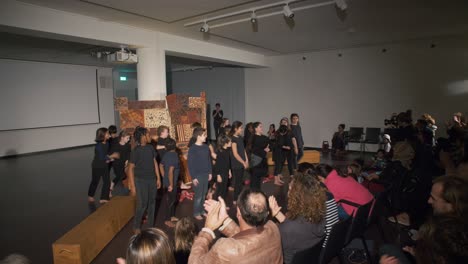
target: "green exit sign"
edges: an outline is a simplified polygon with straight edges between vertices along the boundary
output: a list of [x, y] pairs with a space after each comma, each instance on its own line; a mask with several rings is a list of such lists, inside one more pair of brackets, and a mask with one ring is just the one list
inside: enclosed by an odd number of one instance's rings
[[125, 76], [120, 76], [120, 81], [127, 81], [127, 77]]

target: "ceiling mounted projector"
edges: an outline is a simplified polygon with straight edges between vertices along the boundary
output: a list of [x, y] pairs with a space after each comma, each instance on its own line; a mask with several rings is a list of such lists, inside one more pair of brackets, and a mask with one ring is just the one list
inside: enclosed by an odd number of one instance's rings
[[127, 64], [134, 64], [138, 62], [138, 57], [137, 55], [125, 50], [124, 48], [121, 48], [121, 50], [111, 54], [107, 55], [107, 61], [112, 63]]

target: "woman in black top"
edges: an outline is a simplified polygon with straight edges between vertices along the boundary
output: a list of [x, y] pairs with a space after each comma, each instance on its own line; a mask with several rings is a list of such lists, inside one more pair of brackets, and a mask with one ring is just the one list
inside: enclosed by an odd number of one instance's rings
[[218, 200], [219, 195], [224, 199], [226, 199], [229, 177], [230, 179], [231, 155], [230, 150], [231, 144], [231, 140], [227, 135], [220, 134], [218, 138], [216, 156], [217, 156], [215, 164], [213, 168], [214, 170], [214, 176], [216, 183], [216, 190], [213, 196], [213, 199]]
[[94, 150], [94, 157], [92, 163], [92, 180], [89, 187], [88, 192], [88, 202], [95, 202], [94, 197], [97, 187], [102, 176], [103, 182], [101, 193], [100, 203], [108, 202], [109, 198], [110, 183], [109, 168], [109, 164], [112, 160], [112, 157], [108, 155], [109, 147], [108, 141], [110, 137], [110, 135], [107, 128], [103, 127], [96, 130], [96, 136], [95, 140], [96, 144]]
[[278, 128], [278, 133], [276, 139], [276, 149], [274, 155], [275, 155], [274, 159], [275, 163], [275, 185], [282, 185], [283, 181], [281, 180], [283, 167], [286, 160], [288, 160], [288, 168], [290, 176], [292, 176], [294, 172], [293, 169], [294, 160], [292, 158], [291, 151], [297, 150], [297, 146], [295, 142], [295, 139], [290, 131], [287, 126], [281, 125], [279, 129]]
[[261, 178], [268, 174], [268, 170], [266, 158], [268, 152], [270, 151], [269, 146], [269, 139], [263, 133], [263, 125], [259, 122], [253, 123], [253, 127], [255, 134], [253, 134], [249, 140], [248, 148], [251, 156], [251, 178], [250, 185], [251, 189], [255, 189], [260, 190], [261, 186]]
[[232, 149], [233, 158], [231, 162], [231, 167], [232, 173], [234, 180], [234, 203], [236, 203], [238, 197], [242, 189], [243, 180], [243, 176], [244, 170], [248, 168], [249, 165], [247, 155], [245, 150], [244, 141], [243, 137], [241, 136], [243, 129], [242, 122], [238, 121], [233, 122], [231, 131]]
[[338, 131], [333, 134], [332, 141], [332, 148], [333, 152], [340, 152], [345, 150], [345, 136], [344, 132], [345, 126], [344, 124], [340, 124], [338, 127]]

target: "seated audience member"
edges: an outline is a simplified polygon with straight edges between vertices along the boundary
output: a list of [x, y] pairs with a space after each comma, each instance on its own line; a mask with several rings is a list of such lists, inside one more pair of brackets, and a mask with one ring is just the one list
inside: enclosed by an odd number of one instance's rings
[[332, 150], [335, 152], [340, 152], [345, 150], [345, 143], [346, 145], [345, 138], [345, 134], [344, 130], [345, 128], [345, 124], [340, 124], [338, 127], [338, 131], [333, 134], [332, 141]]
[[297, 174], [289, 185], [288, 198], [288, 211], [285, 216], [281, 211], [281, 207], [279, 207], [274, 196], [269, 196], [269, 201], [271, 213], [280, 223], [279, 227], [281, 235], [284, 261], [287, 264], [291, 263], [296, 252], [312, 247], [321, 241], [326, 236], [324, 231], [326, 207], [325, 208], [326, 194], [324, 189], [320, 184], [316, 175], [312, 171], [312, 174]]
[[354, 178], [356, 180], [358, 180], [358, 176], [359, 178], [361, 174], [361, 165], [355, 162], [349, 164], [346, 169], [347, 176]]
[[188, 263], [188, 260], [193, 242], [196, 236], [197, 232], [197, 227], [191, 219], [187, 217], [183, 217], [176, 223], [175, 228], [175, 234], [174, 238], [175, 242], [174, 253], [176, 264], [184, 264]]
[[[326, 236], [324, 241], [323, 246], [325, 246], [329, 235], [331, 231], [332, 226], [338, 222], [339, 222], [339, 215], [346, 215], [346, 214], [341, 206], [337, 204], [332, 193], [330, 192], [322, 182], [320, 182], [321, 187], [323, 187], [325, 191], [326, 195], [325, 208], [326, 206], [325, 221], [325, 228]], [[298, 164], [298, 171], [299, 173], [315, 175], [318, 180], [318, 175], [316, 174], [314, 165], [310, 163], [306, 162], [301, 162], [303, 163]]]
[[5, 257], [4, 259], [0, 260], [0, 263], [3, 264], [30, 264], [31, 262], [26, 256], [19, 254], [14, 253]]
[[371, 167], [373, 169], [377, 171], [382, 171], [386, 166], [387, 160], [386, 162], [385, 156], [385, 152], [383, 149], [379, 149], [376, 154], [375, 159]]
[[[340, 175], [337, 171], [330, 166], [326, 164], [319, 164], [316, 169], [320, 181], [324, 183], [327, 187], [329, 191], [333, 194], [336, 202], [340, 203], [340, 200], [345, 200], [361, 205], [367, 204], [374, 199], [373, 195], [363, 186], [357, 182], [354, 178]], [[341, 202], [341, 206], [342, 206], [347, 215], [340, 215], [340, 219], [343, 219], [350, 215], [352, 215], [356, 208], [350, 205]]]
[[430, 115], [426, 113], [422, 115], [422, 119], [424, 119], [427, 123], [427, 129], [429, 129], [431, 131], [432, 135], [432, 146], [435, 146], [435, 133], [438, 127], [436, 125], [436, 120]]
[[[442, 176], [434, 180], [428, 202], [432, 207], [434, 215], [452, 215], [464, 219], [468, 219], [468, 191], [468, 182], [462, 179], [452, 176]], [[398, 222], [404, 225], [410, 225], [412, 217], [407, 213], [402, 213], [397, 216]]]
[[431, 193], [428, 202], [433, 208], [433, 213], [437, 215], [442, 214], [450, 214], [461, 218], [468, 219], [468, 182], [462, 179], [456, 177], [448, 176], [443, 176], [436, 179], [433, 183]]
[[155, 228], [143, 229], [139, 234], [138, 234], [131, 237], [127, 250], [126, 259], [120, 258], [116, 259], [118, 264], [125, 264], [160, 263], [175, 264], [175, 260], [169, 240], [166, 234], [162, 230]]
[[[268, 220], [269, 212], [269, 208], [267, 199], [263, 192], [246, 189], [238, 196], [237, 207], [237, 217], [239, 221], [239, 227], [227, 214], [226, 205], [223, 199], [219, 198], [219, 202], [212, 200], [205, 201], [205, 208], [208, 212], [205, 226], [195, 239], [189, 259], [189, 263], [254, 263], [277, 264], [283, 263], [280, 232], [276, 224]], [[212, 246], [212, 242], [216, 239], [214, 231], [218, 229], [227, 237], [220, 238]]]
[[465, 220], [449, 215], [440, 215], [432, 217], [422, 225], [419, 231], [419, 238], [416, 243], [416, 247], [407, 247], [402, 248], [413, 257], [415, 261], [410, 261], [400, 250], [396, 249], [388, 250], [388, 246], [383, 247], [385, 250], [394, 252], [388, 252], [380, 258], [380, 264], [403, 264], [407, 263], [428, 264], [437, 264], [441, 263], [448, 264], [457, 264], [468, 263], [468, 226]]
[[[464, 159], [458, 166], [455, 171], [455, 176], [463, 179], [466, 181], [468, 181], [468, 159], [467, 161], [465, 157]], [[468, 156], [468, 153], [464, 155]]]

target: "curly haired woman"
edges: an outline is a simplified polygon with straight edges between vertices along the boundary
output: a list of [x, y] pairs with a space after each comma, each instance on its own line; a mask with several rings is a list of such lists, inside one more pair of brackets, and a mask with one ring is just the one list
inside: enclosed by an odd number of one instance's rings
[[304, 249], [312, 247], [321, 241], [325, 236], [325, 218], [326, 208], [325, 204], [326, 198], [326, 194], [325, 189], [321, 186], [315, 173], [297, 174], [289, 185], [288, 198], [288, 211], [285, 216], [281, 211], [281, 207], [278, 206], [276, 199], [272, 196], [269, 197], [269, 202], [271, 213], [280, 223], [279, 229], [280, 229], [283, 251], [284, 262], [287, 264], [291, 262], [295, 253]]

